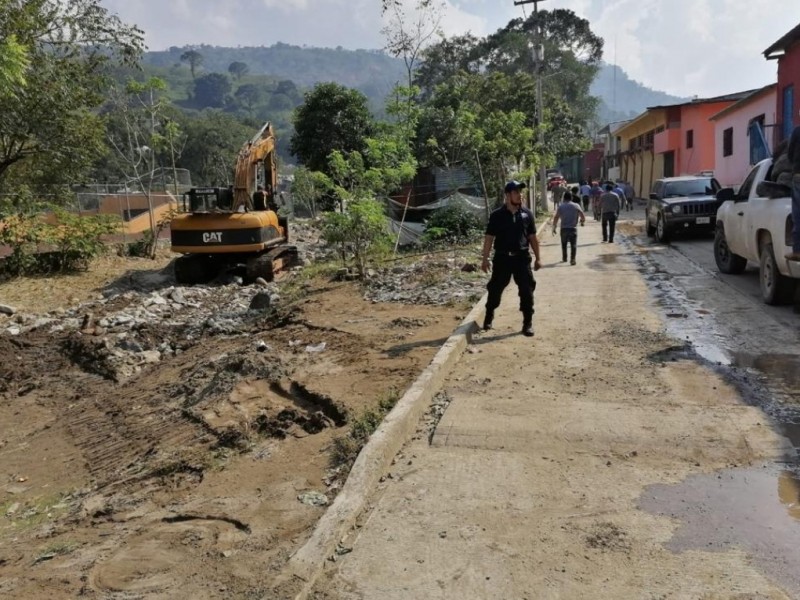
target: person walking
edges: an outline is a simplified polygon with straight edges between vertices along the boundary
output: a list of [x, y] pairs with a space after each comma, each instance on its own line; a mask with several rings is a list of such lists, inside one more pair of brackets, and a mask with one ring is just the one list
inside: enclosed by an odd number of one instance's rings
[[[488, 294], [483, 329], [488, 330], [492, 328], [495, 311], [500, 304], [502, 294], [513, 276], [518, 289], [520, 310], [523, 316], [522, 334], [529, 337], [534, 335], [532, 321], [534, 310], [534, 292], [536, 285], [533, 273], [541, 268], [539, 243], [537, 238], [533, 212], [522, 206], [521, 190], [526, 187], [524, 183], [513, 180], [506, 183], [504, 190], [505, 199], [504, 205], [491, 213], [487, 225], [483, 246], [481, 270], [485, 273], [492, 272], [487, 286]], [[493, 246], [494, 255], [491, 265], [488, 257]], [[531, 267], [532, 260], [529, 249], [534, 252], [533, 269]]]
[[593, 182], [592, 185], [590, 194], [592, 207], [593, 211], [593, 215], [595, 220], [600, 220], [601, 216], [600, 203], [600, 199], [603, 194], [603, 189], [599, 182]]
[[577, 227], [579, 220], [582, 227], [585, 223], [585, 215], [578, 203], [578, 198], [571, 193], [566, 193], [562, 203], [558, 208], [555, 215], [552, 228], [553, 234], [555, 234], [557, 225], [560, 220], [561, 224], [560, 233], [562, 252], [562, 262], [567, 262], [567, 246], [570, 245], [570, 265], [576, 265], [577, 233]]
[[622, 187], [625, 193], [626, 198], [628, 203], [629, 210], [633, 210], [634, 206], [635, 192], [632, 185], [626, 181], [622, 181]]
[[552, 188], [552, 197], [554, 204], [554, 211], [557, 210], [559, 205], [562, 201], [564, 196], [568, 189], [565, 183], [560, 181]]
[[621, 210], [624, 208], [628, 207], [627, 210], [631, 210], [628, 206], [628, 202], [627, 195], [622, 186], [619, 182], [613, 183], [609, 181], [614, 186], [612, 191], [618, 195], [620, 199], [620, 206]]
[[582, 205], [584, 212], [588, 211], [589, 207], [590, 198], [592, 189], [591, 185], [585, 181], [581, 181], [579, 189]]
[[792, 168], [792, 182], [791, 186], [792, 208], [791, 212], [793, 224], [792, 235], [792, 251], [786, 255], [786, 259], [792, 261], [800, 261], [800, 126], [796, 126], [790, 137], [787, 152]]
[[614, 243], [615, 224], [620, 211], [621, 204], [619, 196], [613, 192], [613, 184], [607, 183], [605, 187], [605, 192], [600, 196], [599, 205], [599, 209], [601, 217], [601, 222], [603, 242]]

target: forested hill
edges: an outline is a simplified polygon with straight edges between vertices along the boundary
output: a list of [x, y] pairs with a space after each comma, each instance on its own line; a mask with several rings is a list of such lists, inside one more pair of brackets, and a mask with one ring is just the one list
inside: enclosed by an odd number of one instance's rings
[[[312, 87], [315, 83], [333, 81], [361, 91], [373, 101], [373, 105], [379, 105], [396, 83], [405, 79], [405, 68], [402, 61], [391, 57], [379, 50], [356, 50], [304, 47], [278, 43], [268, 47], [249, 47], [229, 48], [204, 45], [192, 48], [203, 56], [202, 71], [227, 73], [229, 65], [234, 62], [241, 62], [247, 65], [251, 74], [262, 74], [292, 81], [300, 87]], [[180, 63], [180, 57], [188, 48], [171, 47], [168, 51], [147, 52], [143, 62], [156, 66], [171, 67]]]
[[[405, 79], [405, 66], [401, 60], [392, 58], [379, 50], [354, 50], [306, 47], [278, 43], [268, 47], [248, 47], [230, 48], [205, 45], [193, 48], [203, 56], [201, 72], [227, 73], [231, 63], [238, 62], [246, 64], [251, 75], [261, 74], [292, 81], [302, 88], [308, 88], [319, 82], [332, 81], [360, 90], [369, 98], [373, 107], [381, 106], [384, 98], [394, 85]], [[598, 116], [599, 124], [630, 118], [640, 113], [648, 106], [681, 102], [682, 98], [659, 91], [652, 90], [633, 80], [620, 67], [604, 64], [591, 87], [591, 92], [602, 100]], [[188, 48], [173, 47], [168, 50], [147, 52], [144, 63], [161, 67], [172, 67], [181, 63], [180, 57]]]
[[593, 95], [600, 97], [603, 101], [599, 110], [598, 121], [603, 124], [614, 121], [629, 119], [641, 113], [648, 106], [664, 105], [682, 102], [686, 99], [662, 92], [653, 90], [631, 79], [619, 66], [603, 64], [595, 80], [589, 89]]

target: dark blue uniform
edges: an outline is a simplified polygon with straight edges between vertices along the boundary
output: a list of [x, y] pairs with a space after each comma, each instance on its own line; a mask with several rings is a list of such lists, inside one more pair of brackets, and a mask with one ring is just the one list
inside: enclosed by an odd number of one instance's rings
[[536, 233], [533, 213], [522, 206], [513, 214], [505, 205], [491, 213], [486, 230], [486, 234], [494, 237], [494, 253], [491, 278], [487, 285], [488, 293], [486, 308], [486, 322], [491, 323], [495, 309], [499, 306], [502, 294], [513, 276], [519, 292], [520, 310], [523, 314], [524, 325], [530, 325], [534, 311], [533, 296], [536, 285], [532, 269], [532, 259], [529, 249], [528, 237]]

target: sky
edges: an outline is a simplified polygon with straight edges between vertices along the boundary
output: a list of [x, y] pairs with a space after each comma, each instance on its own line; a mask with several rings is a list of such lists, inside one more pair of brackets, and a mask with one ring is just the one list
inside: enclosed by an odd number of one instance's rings
[[[799, 0], [541, 0], [540, 9], [569, 8], [590, 21], [592, 30], [605, 39], [604, 61], [621, 66], [631, 78], [654, 89], [685, 97], [708, 97], [760, 87], [776, 81], [777, 61], [766, 61], [761, 52], [800, 22]], [[385, 47], [379, 0], [101, 0], [101, 4], [128, 23], [135, 23], [145, 31], [147, 46], [152, 50], [195, 44], [223, 46], [269, 46], [277, 42], [318, 47], [341, 47], [349, 49], [374, 49]], [[446, 4], [442, 28], [446, 36], [469, 32], [482, 37], [504, 26], [511, 19], [530, 14], [533, 5], [515, 6], [513, 0], [440, 0]]]

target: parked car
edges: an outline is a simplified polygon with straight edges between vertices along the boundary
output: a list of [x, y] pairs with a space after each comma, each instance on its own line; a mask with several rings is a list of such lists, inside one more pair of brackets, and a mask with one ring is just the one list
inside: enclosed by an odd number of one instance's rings
[[772, 181], [772, 159], [765, 159], [757, 164], [749, 173], [737, 192], [732, 188], [724, 188], [716, 194], [721, 204], [717, 214], [714, 247], [715, 260], [719, 270], [726, 274], [738, 274], [744, 271], [749, 260], [759, 265], [760, 283], [762, 298], [766, 304], [777, 304], [791, 301], [800, 277], [800, 262], [786, 260], [785, 255], [791, 251], [792, 239], [791, 197], [789, 188]]
[[559, 173], [555, 173], [557, 174], [552, 174], [548, 176], [547, 183], [547, 190], [550, 191], [559, 184], [566, 185], [566, 179]]
[[716, 224], [716, 214], [720, 203], [715, 196], [721, 187], [715, 178], [708, 176], [682, 176], [658, 179], [653, 185], [647, 204], [645, 217], [647, 234], [655, 237], [659, 242], [666, 243], [673, 234], [679, 231], [698, 230], [713, 232]]

